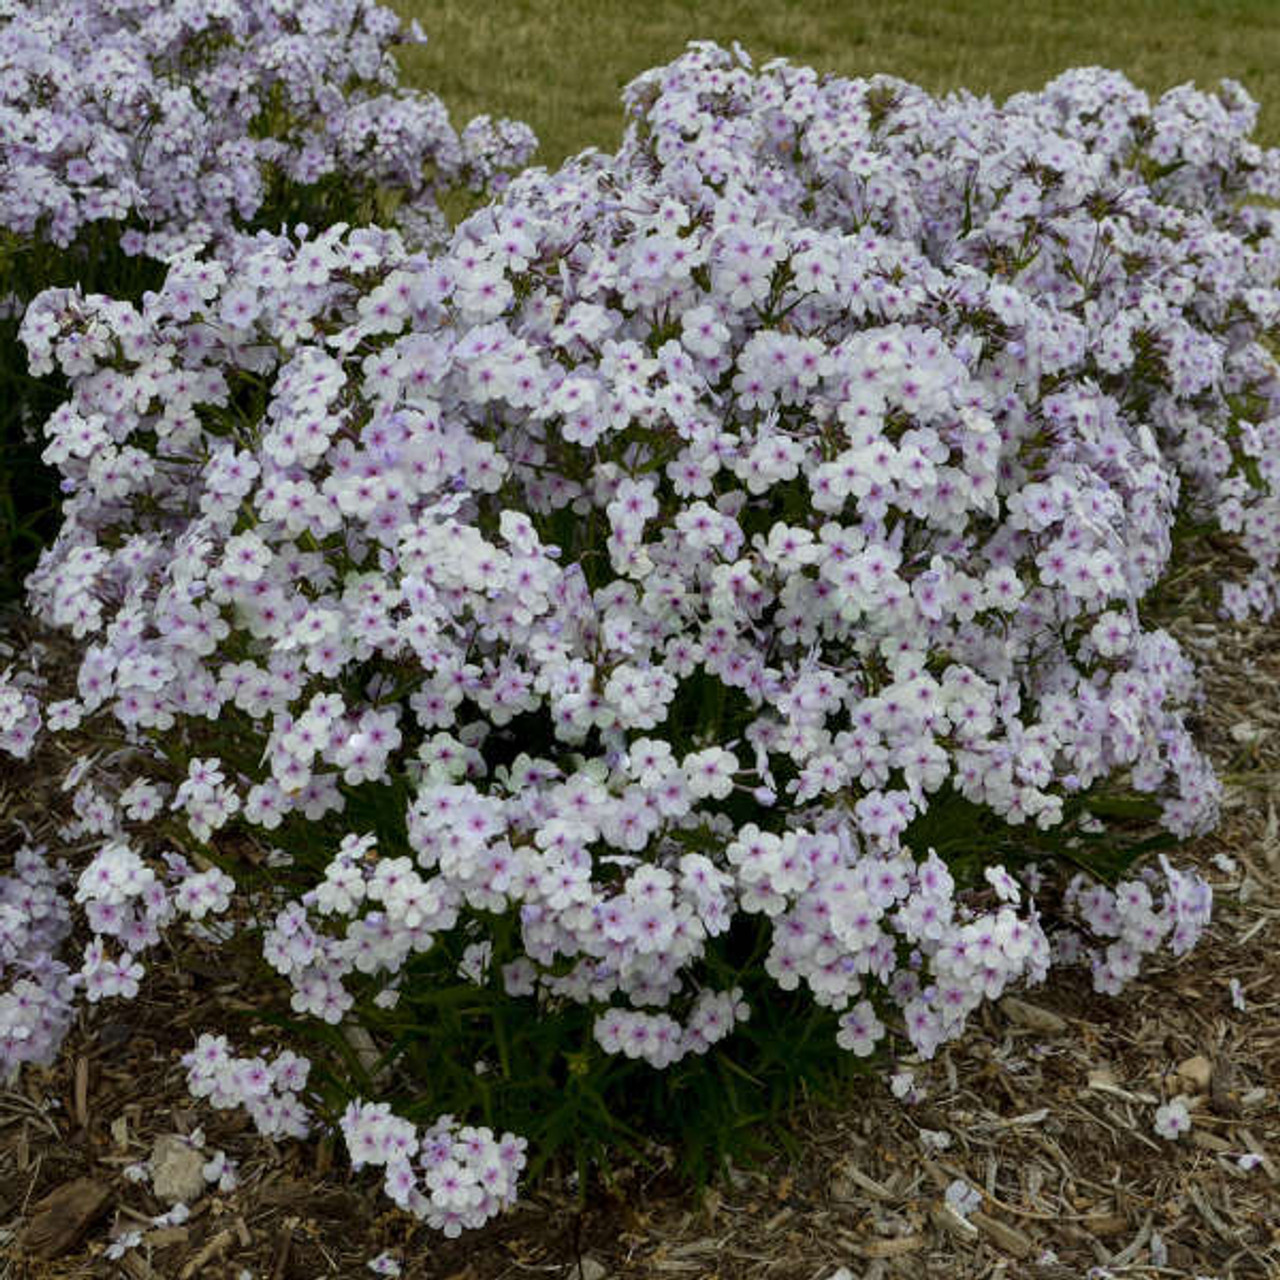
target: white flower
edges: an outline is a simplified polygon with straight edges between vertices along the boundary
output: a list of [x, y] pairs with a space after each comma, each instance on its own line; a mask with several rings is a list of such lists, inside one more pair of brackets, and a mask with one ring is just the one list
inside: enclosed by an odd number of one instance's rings
[[982, 1205], [983, 1194], [962, 1179], [955, 1179], [947, 1187], [945, 1193], [946, 1202], [960, 1218], [966, 1219]]
[[1020, 900], [1020, 888], [1017, 882], [1002, 865], [996, 865], [984, 869], [984, 877], [1002, 901], [1017, 904]]
[[886, 1028], [876, 1015], [870, 1001], [859, 1001], [850, 1011], [841, 1016], [836, 1038], [839, 1045], [859, 1056], [868, 1056], [873, 1052], [876, 1044], [884, 1035]]
[[908, 1070], [892, 1074], [890, 1081], [890, 1088], [895, 1098], [909, 1103], [918, 1101], [922, 1095], [916, 1086], [914, 1073]]
[[122, 1258], [127, 1251], [137, 1247], [142, 1241], [142, 1230], [134, 1229], [119, 1234], [105, 1249], [105, 1256], [112, 1261]]
[[683, 328], [682, 337], [685, 346], [696, 355], [715, 357], [729, 339], [729, 330], [717, 317], [712, 307], [707, 304], [685, 310], [682, 321]]
[[1191, 1129], [1192, 1122], [1185, 1099], [1178, 1097], [1156, 1109], [1153, 1127], [1158, 1135], [1172, 1142]]
[[696, 797], [702, 799], [711, 798], [719, 800], [727, 799], [733, 789], [733, 774], [739, 769], [739, 763], [733, 753], [721, 747], [712, 747], [686, 755], [682, 762], [682, 766], [690, 792]]

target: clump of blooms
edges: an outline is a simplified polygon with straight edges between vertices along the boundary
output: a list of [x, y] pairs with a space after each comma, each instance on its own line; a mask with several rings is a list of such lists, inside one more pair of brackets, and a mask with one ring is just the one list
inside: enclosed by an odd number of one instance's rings
[[500, 191], [510, 171], [527, 162], [537, 140], [525, 124], [480, 115], [457, 132], [436, 95], [400, 87], [392, 51], [398, 43], [425, 39], [415, 22], [406, 32], [392, 11], [370, 0], [0, 0], [0, 379], [18, 391], [0, 428], [0, 598], [16, 596], [38, 548], [57, 532], [58, 493], [53, 475], [39, 464], [38, 429], [61, 395], [61, 383], [30, 378], [13, 335], [25, 305], [43, 288], [77, 282], [115, 297], [136, 300], [161, 277], [159, 262], [186, 246], [219, 247], [259, 227], [391, 218], [415, 244], [436, 243], [448, 234], [440, 199], [468, 190], [480, 198]]
[[51, 1064], [73, 1018], [73, 987], [70, 968], [56, 956], [71, 928], [70, 909], [61, 890], [68, 876], [64, 865], [50, 865], [43, 849], [24, 845], [14, 854], [12, 872], [0, 878], [0, 977], [8, 985], [0, 995], [0, 1078], [9, 1082], [23, 1063]]
[[[1280, 153], [1250, 141], [1258, 107], [1238, 83], [1224, 79], [1216, 96], [1184, 84], [1153, 101], [1118, 73], [1088, 67], [1067, 72], [1038, 92], [1014, 95], [1001, 107], [963, 91], [940, 100], [892, 76], [850, 81], [775, 62], [756, 75], [748, 64], [709, 44], [639, 78], [626, 93], [636, 124], [630, 145], [656, 165], [695, 172], [707, 183], [766, 182], [771, 198], [793, 215], [822, 228], [867, 231], [911, 243], [931, 262], [965, 282], [955, 304], [970, 309], [999, 391], [1046, 406], [1025, 422], [1018, 407], [999, 415], [1001, 431], [1049, 430], [1107, 448], [1114, 412], [1131, 435], [1152, 441], [1183, 480], [1187, 513], [1232, 535], [1257, 567], [1244, 584], [1223, 589], [1227, 616], [1272, 615], [1277, 607], [1280, 557], [1280, 293], [1280, 209]], [[1083, 381], [1100, 399], [1099, 419], [1080, 417], [1068, 388]], [[884, 284], [891, 307], [919, 281]]]
[[[1249, 149], [1244, 98], [1169, 94], [1139, 130], [1136, 91], [1107, 73], [1079, 72], [1002, 109], [966, 96], [938, 101], [897, 81], [831, 81], [781, 63], [760, 71], [702, 45], [629, 91], [636, 122], [621, 150], [522, 175], [435, 254], [408, 251], [397, 232], [369, 228], [241, 239], [217, 260], [187, 252], [140, 304], [54, 289], [35, 301], [22, 326], [34, 371], [64, 371], [72, 394], [46, 425], [47, 453], [68, 490], [64, 529], [29, 582], [32, 607], [83, 643], [77, 695], [58, 717], [97, 718], [147, 750], [119, 781], [95, 775], [78, 812], [104, 839], [78, 891], [102, 921], [79, 981], [126, 990], [166, 912], [222, 913], [237, 886], [172, 854], [148, 876], [145, 831], [156, 820], [209, 853], [232, 828], [263, 831], [287, 850], [261, 938], [264, 959], [287, 982], [293, 1011], [339, 1028], [423, 997], [427, 977], [530, 1003], [545, 1020], [588, 1010], [586, 1042], [565, 1047], [571, 1074], [623, 1058], [670, 1070], [744, 1030], [775, 986], [831, 1011], [836, 1044], [865, 1057], [898, 1025], [924, 1056], [958, 1034], [978, 1005], [1066, 960], [1090, 960], [1098, 991], [1117, 991], [1158, 946], [1191, 947], [1209, 915], [1208, 886], [1170, 865], [1112, 886], [1068, 885], [1063, 910], [1084, 928], [1050, 934], [1030, 856], [1045, 840], [1087, 838], [1108, 795], [1146, 795], [1167, 830], [1188, 837], [1214, 824], [1219, 786], [1185, 725], [1196, 678], [1173, 638], [1143, 621], [1142, 601], [1168, 571], [1179, 514], [1234, 493], [1251, 523], [1249, 604], [1274, 606], [1277, 368], [1262, 344], [1279, 265], [1273, 216], [1239, 210], [1232, 195], [1274, 182], [1276, 157]], [[516, 1138], [429, 1130], [357, 1099], [342, 1122], [354, 1159], [384, 1165], [392, 1197], [446, 1230], [476, 1225], [509, 1201], [522, 1160]], [[271, 1068], [214, 1044], [188, 1063], [199, 1091], [223, 1099], [272, 1098]], [[1001, 826], [1001, 855], [983, 846], [974, 813]]]
[[507, 1133], [500, 1141], [487, 1126], [458, 1125], [451, 1115], [444, 1115], [420, 1135], [413, 1124], [392, 1114], [387, 1105], [353, 1102], [341, 1118], [341, 1129], [355, 1169], [368, 1164], [385, 1166], [385, 1189], [393, 1200], [451, 1238], [460, 1235], [463, 1230], [480, 1226], [516, 1200], [516, 1181], [526, 1162], [524, 1140]]
[[279, 1053], [271, 1064], [261, 1057], [241, 1058], [231, 1055], [225, 1036], [200, 1035], [197, 1045], [181, 1059], [187, 1069], [189, 1089], [194, 1097], [207, 1098], [212, 1106], [223, 1109], [235, 1106], [245, 1106], [259, 1131], [265, 1135], [305, 1137], [309, 1130], [307, 1108], [299, 1101], [299, 1094], [305, 1088], [310, 1068], [309, 1062], [288, 1050]]
[[265, 215], [296, 220], [296, 195], [280, 200], [283, 183], [305, 190], [327, 181], [341, 185], [345, 196], [396, 193], [407, 202], [419, 230], [443, 231], [435, 199], [441, 191], [466, 184], [481, 190], [529, 158], [535, 140], [525, 125], [479, 117], [458, 135], [435, 95], [399, 88], [391, 47], [399, 41], [424, 39], [416, 24], [406, 33], [394, 13], [371, 0], [308, 0], [304, 5], [245, 0], [1, 0], [0, 16], [0, 229], [66, 249], [90, 223], [119, 223], [123, 251], [162, 257], [186, 245], [220, 241]]
[[42, 719], [39, 699], [34, 689], [33, 673], [14, 672], [11, 666], [0, 673], [0, 750], [18, 758], [24, 758], [30, 754], [40, 730]]

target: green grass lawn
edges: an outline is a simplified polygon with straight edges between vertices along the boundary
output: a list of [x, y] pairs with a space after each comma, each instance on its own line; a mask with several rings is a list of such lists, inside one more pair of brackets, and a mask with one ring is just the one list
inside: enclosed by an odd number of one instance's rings
[[1067, 67], [1098, 64], [1122, 71], [1152, 93], [1191, 80], [1210, 88], [1224, 75], [1240, 80], [1263, 107], [1258, 140], [1280, 143], [1280, 0], [775, 0], [770, 4], [747, 0], [387, 0], [399, 13], [421, 20], [431, 43], [401, 53], [406, 80], [439, 93], [459, 124], [481, 110], [525, 119], [543, 140], [535, 162], [551, 165], [590, 144], [613, 151], [621, 135], [620, 89], [637, 73], [675, 58], [690, 39], [739, 40], [758, 64], [774, 56], [849, 75], [889, 72], [938, 91], [964, 87], [1000, 98], [1014, 91], [1037, 88]]

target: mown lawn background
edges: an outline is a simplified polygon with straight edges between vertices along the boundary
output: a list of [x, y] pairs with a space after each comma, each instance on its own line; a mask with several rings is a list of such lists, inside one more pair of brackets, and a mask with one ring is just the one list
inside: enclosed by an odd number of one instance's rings
[[387, 0], [404, 18], [417, 17], [429, 36], [428, 46], [400, 51], [406, 81], [440, 94], [458, 126], [481, 111], [526, 120], [543, 142], [534, 162], [551, 166], [587, 146], [615, 150], [624, 124], [619, 90], [638, 73], [674, 59], [693, 38], [740, 42], [758, 65], [775, 56], [847, 76], [892, 73], [937, 93], [962, 87], [1000, 99], [1015, 91], [1036, 89], [1070, 66], [1098, 65], [1122, 71], [1153, 95], [1188, 80], [1210, 89], [1224, 76], [1240, 80], [1262, 107], [1258, 141], [1280, 143], [1280, 0], [775, 0], [765, 3], [730, 0]]

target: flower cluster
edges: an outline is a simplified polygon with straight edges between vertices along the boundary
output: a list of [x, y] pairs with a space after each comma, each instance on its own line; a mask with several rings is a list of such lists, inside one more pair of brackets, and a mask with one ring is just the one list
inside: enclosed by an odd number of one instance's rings
[[[1229, 617], [1271, 616], [1280, 602], [1280, 390], [1275, 353], [1280, 336], [1280, 210], [1280, 153], [1250, 141], [1258, 107], [1236, 81], [1223, 81], [1216, 96], [1182, 85], [1153, 102], [1120, 74], [1089, 67], [1067, 72], [1038, 92], [1015, 95], [1001, 107], [962, 91], [939, 100], [892, 76], [849, 81], [774, 62], [759, 74], [710, 44], [637, 79], [626, 95], [636, 123], [631, 145], [658, 165], [694, 171], [707, 183], [767, 182], [770, 197], [790, 213], [824, 229], [864, 229], [917, 246], [929, 262], [963, 279], [953, 305], [970, 310], [974, 337], [988, 344], [988, 368], [998, 352], [999, 388], [1043, 406], [1025, 419], [1020, 409], [999, 414], [1002, 433], [1040, 430], [1073, 437], [1083, 449], [1109, 451], [1116, 424], [1141, 442], [1149, 435], [1186, 486], [1188, 512], [1232, 535], [1257, 566], [1245, 584], [1226, 585], [1223, 604]], [[807, 272], [834, 288], [833, 263], [805, 261]], [[920, 280], [878, 286], [892, 306]], [[1100, 397], [1092, 411], [1068, 391], [1082, 382]]]
[[303, 188], [334, 179], [348, 192], [401, 193], [421, 231], [443, 231], [435, 197], [444, 189], [466, 184], [482, 190], [528, 159], [535, 141], [525, 125], [479, 117], [458, 135], [438, 97], [398, 87], [392, 45], [424, 38], [416, 24], [404, 33], [395, 14], [370, 0], [310, 0], [301, 6], [266, 0], [21, 0], [0, 8], [0, 228], [66, 248], [88, 223], [119, 222], [123, 250], [163, 258], [184, 245], [223, 240], [264, 213], [281, 181]]
[[71, 929], [70, 909], [61, 890], [68, 875], [64, 865], [50, 865], [43, 849], [23, 845], [14, 856], [12, 873], [0, 878], [0, 976], [8, 986], [0, 995], [0, 1079], [11, 1080], [22, 1063], [50, 1064], [73, 1020], [73, 985], [70, 969], [56, 955]]
[[420, 1135], [412, 1123], [392, 1114], [388, 1105], [354, 1101], [343, 1114], [340, 1125], [355, 1170], [367, 1165], [385, 1166], [385, 1190], [391, 1199], [449, 1237], [479, 1226], [515, 1202], [518, 1177], [526, 1162], [526, 1141], [508, 1133], [498, 1140], [488, 1126], [459, 1125], [450, 1114], [442, 1116]]
[[[1142, 957], [1159, 949], [1165, 939], [1175, 957], [1189, 951], [1210, 919], [1213, 892], [1205, 880], [1174, 868], [1163, 854], [1159, 862], [1165, 877], [1165, 901], [1158, 906], [1151, 889], [1159, 879], [1150, 867], [1141, 878], [1122, 882], [1113, 890], [1076, 875], [1066, 889], [1066, 902], [1094, 937], [1115, 939], [1102, 951], [1088, 947], [1096, 990], [1115, 996], [1138, 973]], [[1069, 935], [1064, 941], [1064, 957], [1076, 958], [1084, 939]]]
[[216, 1108], [245, 1107], [261, 1133], [270, 1136], [305, 1137], [309, 1131], [309, 1115], [299, 1096], [306, 1085], [311, 1063], [288, 1050], [279, 1053], [271, 1064], [260, 1057], [248, 1058], [236, 1057], [231, 1054], [225, 1037], [206, 1034], [201, 1035], [195, 1047], [182, 1057], [182, 1063], [187, 1069], [189, 1089], [193, 1096], [207, 1099]]
[[[1197, 691], [1191, 664], [1140, 607], [1169, 568], [1176, 519], [1199, 503], [1230, 532], [1229, 497], [1255, 568], [1243, 602], [1267, 614], [1275, 605], [1278, 370], [1263, 344], [1280, 270], [1276, 216], [1240, 207], [1238, 194], [1275, 192], [1277, 161], [1246, 142], [1252, 108], [1230, 85], [1218, 99], [1179, 90], [1152, 107], [1118, 76], [1081, 71], [999, 108], [964, 96], [937, 101], [901, 82], [828, 80], [781, 62], [762, 71], [701, 45], [628, 91], [635, 122], [620, 151], [522, 175], [434, 253], [410, 252], [397, 232], [370, 228], [242, 238], [218, 257], [178, 254], [162, 287], [135, 303], [53, 289], [32, 304], [22, 327], [34, 371], [65, 373], [72, 396], [46, 424], [47, 457], [64, 475], [65, 526], [28, 584], [37, 614], [82, 641], [77, 693], [58, 718], [96, 718], [151, 752], [149, 770], [86, 797], [80, 814], [105, 836], [80, 892], [103, 928], [80, 981], [127, 990], [158, 910], [221, 910], [233, 885], [182, 865], [166, 889], [116, 827], [163, 816], [201, 847], [235, 823], [307, 850], [314, 877], [272, 899], [262, 949], [301, 1013], [337, 1026], [358, 1014], [358, 997], [393, 1007], [411, 965], [557, 1011], [591, 1010], [589, 1051], [667, 1066], [709, 1049], [750, 1017], [764, 977], [838, 1015], [837, 1044], [868, 1056], [897, 1019], [923, 1055], [960, 1033], [974, 1008], [1065, 960], [1093, 957], [1098, 990], [1117, 991], [1156, 946], [1191, 947], [1210, 908], [1203, 882], [1166, 864], [1163, 899], [1144, 880], [1069, 889], [1066, 908], [1088, 931], [1054, 936], [1017, 857], [962, 870], [981, 850], [946, 845], [947, 814], [978, 811], [1016, 834], [1091, 829], [1090, 804], [1110, 790], [1148, 794], [1168, 830], [1190, 836], [1215, 822], [1219, 787], [1184, 723]], [[385, 1165], [392, 1197], [447, 1231], [478, 1224], [508, 1201], [521, 1159], [484, 1130], [429, 1139], [377, 1104], [355, 1103], [342, 1124], [354, 1159]], [[196, 1090], [280, 1126], [274, 1069], [212, 1042], [191, 1061]], [[765, 938], [758, 970], [726, 977], [735, 925]]]
[[18, 758], [26, 758], [30, 753], [41, 730], [42, 716], [39, 698], [32, 688], [31, 673], [22, 672], [14, 673], [11, 667], [0, 673], [0, 750]]
[[[71, 1022], [77, 993], [90, 1004], [111, 997], [133, 998], [147, 970], [139, 957], [160, 943], [163, 932], [185, 917], [196, 930], [207, 914], [225, 912], [235, 883], [218, 869], [199, 870], [174, 851], [163, 852], [152, 866], [130, 845], [125, 825], [149, 821], [159, 810], [159, 791], [138, 779], [112, 800], [93, 781], [77, 779], [81, 766], [68, 778], [75, 817], [57, 833], [62, 841], [83, 840], [98, 850], [77, 877], [64, 861], [51, 865], [42, 848], [22, 847], [15, 856], [13, 873], [0, 879], [0, 975], [11, 984], [0, 997], [0, 1078], [9, 1078], [24, 1061], [51, 1062]], [[90, 933], [79, 968], [73, 971], [59, 955], [72, 929], [72, 905], [78, 906]]]

